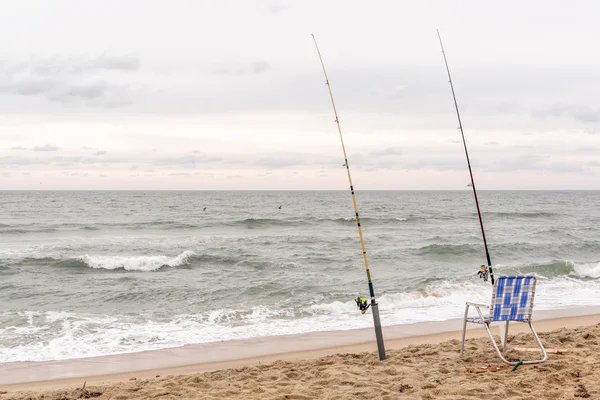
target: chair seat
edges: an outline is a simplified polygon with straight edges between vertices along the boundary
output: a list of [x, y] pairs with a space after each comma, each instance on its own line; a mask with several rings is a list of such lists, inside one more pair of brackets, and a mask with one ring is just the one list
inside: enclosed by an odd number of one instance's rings
[[470, 323], [476, 323], [481, 324], [485, 323], [488, 324], [490, 323], [490, 319], [489, 316], [484, 316], [483, 322], [482, 319], [479, 317], [470, 317], [465, 320]]
[[[503, 322], [507, 321], [507, 319], [501, 320], [497, 320], [491, 321], [490, 317], [488, 316], [484, 316], [483, 322], [480, 317], [469, 317], [465, 320], [470, 323], [484, 324], [483, 323], [489, 324], [492, 322]], [[526, 318], [521, 318], [523, 319], [513, 320], [509, 320], [512, 322], [527, 322], [530, 320]]]

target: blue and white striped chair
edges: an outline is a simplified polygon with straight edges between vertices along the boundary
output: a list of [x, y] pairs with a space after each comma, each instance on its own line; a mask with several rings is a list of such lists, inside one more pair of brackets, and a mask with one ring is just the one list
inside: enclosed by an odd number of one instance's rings
[[[506, 351], [506, 343], [508, 334], [509, 322], [511, 321], [528, 323], [535, 339], [542, 353], [543, 357], [537, 360], [521, 361], [522, 364], [531, 364], [544, 362], [547, 358], [547, 354], [542, 343], [534, 329], [532, 322], [532, 315], [536, 281], [535, 275], [519, 275], [517, 276], [502, 276], [498, 277], [494, 284], [491, 305], [472, 303], [467, 301], [466, 306], [460, 351], [460, 360], [463, 356], [465, 337], [467, 323], [472, 323], [483, 324], [498, 355], [504, 362], [510, 365], [516, 365], [518, 362], [511, 362], [505, 359], [499, 349], [494, 339], [490, 330], [490, 324], [493, 322], [506, 322], [505, 332], [503, 340], [503, 351]], [[469, 317], [468, 313], [471, 306], [475, 308], [479, 317]], [[489, 308], [490, 312], [484, 316], [480, 308]]]

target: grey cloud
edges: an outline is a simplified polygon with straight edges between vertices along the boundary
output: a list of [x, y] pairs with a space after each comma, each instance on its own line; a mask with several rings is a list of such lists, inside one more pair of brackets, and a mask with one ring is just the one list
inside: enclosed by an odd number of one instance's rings
[[350, 168], [354, 168], [369, 171], [374, 171], [380, 168], [392, 169], [404, 165], [404, 160], [399, 157], [388, 157], [390, 156], [397, 155], [401, 152], [399, 148], [391, 147], [381, 151], [372, 152], [366, 155], [359, 153], [353, 153], [348, 156], [348, 163], [350, 164]]
[[109, 90], [109, 85], [104, 82], [97, 82], [93, 83], [74, 85], [69, 88], [64, 94], [64, 96], [69, 97], [79, 97], [89, 99], [93, 99], [105, 96], [107, 91]]
[[[355, 111], [406, 115], [425, 114], [430, 121], [440, 114], [448, 115], [447, 126], [456, 124], [451, 115], [454, 111], [451, 94], [442, 67], [420, 66], [380, 66], [370, 68], [355, 68], [340, 66], [329, 71], [339, 111], [343, 113], [351, 113]], [[597, 75], [579, 71], [540, 72], [537, 68], [520, 67], [483, 71], [468, 67], [459, 69], [457, 73], [460, 86], [460, 107], [468, 124], [473, 125], [471, 116], [496, 116], [504, 118], [503, 123], [498, 122], [498, 127], [506, 127], [506, 122], [519, 125], [520, 121], [513, 116], [529, 120], [536, 106], [569, 95], [576, 95], [574, 87], [585, 79], [591, 82], [599, 82]], [[322, 75], [317, 63], [314, 68], [292, 73], [268, 75], [269, 84], [259, 89], [248, 90], [247, 86], [241, 86], [232, 93], [214, 93], [209, 104], [202, 109], [208, 112], [223, 110], [230, 111], [271, 110], [298, 110], [321, 113], [329, 111], [328, 97]], [[243, 74], [244, 68], [222, 68], [219, 72], [234, 75]], [[523, 105], [507, 107], [517, 97]], [[388, 93], [381, 88], [397, 88]], [[499, 115], [499, 104], [503, 110], [503, 115]], [[557, 79], [561, 85], [553, 85]]]
[[50, 144], [46, 144], [42, 146], [37, 146], [32, 148], [33, 151], [40, 152], [44, 152], [57, 151], [61, 149], [57, 146]]
[[525, 111], [524, 107], [521, 105], [516, 104], [512, 103], [502, 103], [497, 106], [496, 110], [501, 114], [513, 114]]
[[192, 160], [195, 162], [207, 163], [211, 162], [222, 161], [223, 159], [222, 157], [218, 156], [210, 156], [206, 154], [202, 153], [195, 153], [198, 155], [192, 156]]
[[260, 74], [267, 71], [271, 70], [272, 66], [268, 62], [263, 60], [259, 60], [251, 63], [239, 65], [234, 67], [225, 68], [221, 68], [214, 71], [215, 74], [222, 75], [229, 75], [234, 76], [250, 74]]
[[580, 148], [576, 148], [575, 151], [581, 153], [596, 153], [596, 152], [600, 153], [600, 149], [596, 147], [578, 147]]
[[120, 86], [115, 85], [111, 85], [103, 81], [97, 81], [78, 83], [80, 82], [52, 81], [29, 80], [0, 84], [0, 93], [13, 94], [24, 96], [40, 96], [51, 102], [59, 102], [63, 103], [83, 101], [87, 106], [105, 106], [114, 108], [124, 105], [130, 104], [131, 100], [127, 99], [128, 94], [126, 89]]
[[126, 56], [117, 56], [101, 55], [95, 62], [96, 68], [101, 69], [113, 70], [128, 71], [135, 71], [139, 69], [141, 64], [140, 59], [132, 55]]
[[583, 131], [584, 133], [593, 134], [599, 134], [600, 132], [600, 127], [585, 127]]
[[20, 95], [27, 96], [33, 96], [41, 94], [53, 89], [59, 83], [55, 81], [31, 78], [28, 80], [24, 80], [13, 82], [12, 87], [9, 85], [4, 85], [0, 86], [0, 89], [6, 92], [13, 91]]
[[28, 150], [25, 147], [21, 146], [15, 146], [11, 147], [11, 150]]
[[97, 165], [109, 163], [114, 164], [118, 164], [128, 160], [116, 158], [107, 159], [89, 158], [78, 156], [56, 156], [48, 158], [16, 156], [2, 156], [0, 159], [0, 165], [13, 166], [38, 165], [51, 165], [57, 167], [72, 167], [80, 164], [87, 165]]
[[[372, 152], [367, 154], [353, 153], [348, 156], [348, 162], [351, 168], [372, 171], [379, 169], [421, 168], [425, 165], [429, 166], [440, 167], [443, 169], [464, 169], [462, 159], [458, 158], [461, 161], [456, 161], [457, 157], [430, 156], [424, 163], [422, 157], [417, 160], [407, 160], [402, 157], [397, 157], [401, 152], [400, 148], [395, 147], [391, 147], [380, 151]], [[280, 153], [274, 153], [264, 154], [259, 158], [252, 162], [252, 164], [260, 167], [275, 168], [283, 168], [314, 165], [321, 166], [320, 173], [326, 171], [322, 168], [341, 168], [345, 166], [343, 159], [339, 158], [321, 155], [316, 155], [312, 153], [299, 153], [284, 152]], [[451, 161], [445, 161], [447, 157]], [[266, 174], [271, 173], [267, 170]]]
[[348, 163], [352, 169], [356, 169], [368, 171], [375, 171], [381, 168], [388, 169], [392, 169], [401, 165], [402, 165], [402, 161], [398, 158], [381, 157], [381, 156], [372, 157], [371, 154], [365, 155], [359, 153], [355, 153], [348, 156]]
[[600, 122], [600, 108], [593, 108], [587, 105], [575, 104], [565, 104], [563, 105], [559, 104], [537, 110], [533, 114], [534, 118], [543, 119], [550, 117], [568, 117], [580, 122], [587, 124], [594, 124]]
[[494, 172], [509, 172], [521, 170], [541, 170], [543, 158], [535, 155], [522, 155], [524, 156], [511, 157], [493, 161], [489, 160], [484, 164], [477, 167], [484, 170]]
[[70, 166], [81, 165], [79, 164], [88, 165], [97, 165], [102, 164], [107, 167], [107, 162], [114, 164], [120, 163], [124, 160], [114, 158], [114, 159], [107, 160], [105, 159], [99, 160], [95, 158], [87, 158], [79, 156], [68, 156], [70, 157], [62, 156], [56, 156], [44, 161], [44, 163], [48, 163], [57, 166], [65, 167]]
[[369, 155], [374, 157], [385, 156], [399, 155], [402, 154], [402, 150], [400, 148], [396, 147], [389, 147], [381, 151], [371, 152]]
[[551, 172], [568, 173], [572, 172], [579, 173], [590, 173], [589, 169], [582, 165], [578, 163], [553, 163], [555, 164], [550, 164], [544, 167], [543, 170]]
[[408, 88], [408, 85], [402, 84], [398, 84], [394, 86], [385, 85], [385, 84], [380, 87], [373, 88], [370, 92], [371, 95], [376, 96], [394, 99], [400, 97], [404, 95], [404, 91]]
[[114, 158], [103, 158], [99, 159], [94, 157], [95, 158], [77, 157], [79, 156], [67, 157], [58, 156], [56, 157], [52, 157], [49, 161], [53, 163], [64, 162], [78, 164], [91, 165], [96, 164], [106, 166], [110, 164], [117, 164], [122, 163], [127, 161], [126, 159]]
[[[464, 161], [460, 160], [455, 157], [428, 157], [420, 157], [419, 160], [410, 160], [393, 165], [392, 166], [396, 168], [407, 169], [433, 169], [441, 171], [449, 171], [464, 170], [465, 168]], [[382, 166], [386, 168], [386, 165]], [[387, 165], [388, 169], [389, 165]]]
[[273, 4], [268, 7], [268, 11], [272, 13], [280, 13], [288, 10], [292, 7], [290, 5], [286, 4]]
[[489, 141], [491, 142], [486, 142], [485, 145], [498, 145], [501, 144], [495, 141]]
[[68, 168], [76, 166], [77, 164], [73, 162], [56, 162], [52, 164], [53, 166], [61, 168]]
[[93, 147], [83, 146], [80, 148], [83, 150], [93, 151], [89, 154], [96, 156], [107, 154], [107, 151]]
[[294, 166], [299, 166], [319, 164], [334, 164], [331, 157], [318, 156], [310, 153], [300, 153], [282, 152], [280, 153], [269, 153], [254, 161], [253, 164], [258, 166], [272, 168], [282, 168]]
[[[20, 91], [55, 102], [80, 103], [87, 106], [122, 107], [132, 104], [130, 110], [163, 113], [204, 113], [266, 110], [270, 111], [297, 110], [322, 113], [331, 111], [318, 62], [312, 69], [304, 66], [299, 70], [292, 67], [279, 73], [268, 73], [273, 69], [271, 63], [260, 59], [250, 63], [216, 64], [215, 68], [201, 66], [206, 72], [239, 78], [239, 85], [228, 86], [228, 90], [223, 91], [216, 85], [207, 84], [209, 77], [198, 75], [191, 76], [185, 88], [165, 87], [160, 96], [133, 97], [137, 95], [131, 85], [115, 86], [108, 77], [98, 76], [103, 71], [98, 69], [65, 78], [54, 76], [23, 76], [9, 80], [8, 88], [0, 75], [0, 91], [15, 93], [14, 82], [22, 80]], [[406, 115], [425, 114], [428, 121], [440, 121], [435, 116], [443, 114], [448, 116], [447, 126], [455, 124], [449, 115], [454, 112], [452, 101], [442, 67], [393, 65], [353, 68], [343, 65], [330, 72], [339, 109], [342, 113], [351, 113], [355, 111]], [[479, 71], [466, 68], [457, 70], [457, 82], [460, 86], [460, 106], [465, 115], [465, 121], [472, 124], [471, 115], [498, 115], [500, 104], [505, 114], [501, 117], [519, 124], [509, 113], [519, 113], [519, 117], [530, 118], [534, 106], [573, 92], [572, 86], [585, 79], [591, 82], [600, 81], [594, 76], [560, 73], [540, 73], [539, 69], [514, 67], [516, 69]], [[526, 105], [516, 107], [506, 107], [517, 97]], [[562, 86], [549, 88], [547, 83], [559, 79]], [[266, 85], [253, 85], [258, 76]], [[498, 126], [507, 126], [498, 122]]]
[[26, 157], [20, 156], [2, 156], [0, 159], [0, 165], [11, 166], [15, 166], [34, 165], [41, 164], [40, 160], [33, 158]]
[[584, 163], [552, 162], [549, 157], [537, 156], [531, 154], [510, 158], [498, 159], [494, 161], [484, 164], [479, 167], [484, 170], [496, 172], [533, 171], [544, 172], [571, 173], [591, 173], [585, 165], [594, 165], [589, 163]]
[[118, 107], [131, 103], [130, 97], [127, 86], [107, 83], [102, 77], [108, 71], [124, 72], [139, 70], [140, 61], [135, 57], [131, 56], [121, 57], [104, 55], [96, 58], [84, 57], [55, 58], [34, 60], [28, 63], [21, 63], [14, 65], [0, 62], [0, 93], [34, 97], [41, 97], [52, 102], [81, 102], [88, 106]]
[[197, 163], [211, 163], [221, 161], [224, 159], [222, 157], [210, 156], [202, 153], [198, 153], [195, 155], [186, 155], [167, 157], [158, 159], [151, 162], [152, 164], [157, 165], [180, 166], [191, 166], [195, 167]]
[[268, 62], [264, 61], [256, 61], [258, 62], [254, 62], [249, 66], [251, 67], [251, 71], [256, 74], [264, 72], [269, 70], [273, 68], [271, 66]]
[[50, 162], [55, 162], [72, 163], [76, 163], [80, 162], [83, 158], [78, 156], [73, 157], [65, 156], [57, 156], [49, 159]]
[[12, 75], [17, 75], [21, 73], [27, 73], [35, 76], [44, 77], [50, 77], [80, 75], [86, 74], [103, 70], [124, 71], [135, 71], [139, 69], [140, 65], [140, 59], [132, 55], [126, 56], [113, 56], [105, 54], [95, 58], [87, 56], [79, 56], [42, 58], [26, 63], [22, 62], [11, 66], [7, 64], [4, 68], [5, 72]]

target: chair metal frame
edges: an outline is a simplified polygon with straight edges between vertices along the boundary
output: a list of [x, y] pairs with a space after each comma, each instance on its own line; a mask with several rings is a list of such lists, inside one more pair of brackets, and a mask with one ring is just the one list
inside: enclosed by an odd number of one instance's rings
[[[510, 365], [515, 365], [519, 363], [526, 364], [533, 364], [545, 362], [547, 358], [547, 353], [533, 326], [532, 321], [533, 304], [535, 293], [536, 279], [535, 275], [519, 275], [515, 276], [499, 276], [496, 281], [493, 287], [492, 299], [490, 305], [478, 303], [466, 302], [460, 351], [461, 361], [463, 357], [467, 323], [475, 323], [484, 325], [489, 337], [496, 352], [503, 362]], [[508, 361], [502, 353], [507, 351], [507, 339], [510, 321], [528, 323], [530, 328], [543, 356], [541, 359], [515, 362]], [[527, 314], [515, 314], [514, 311], [508, 315], [502, 315], [499, 311], [515, 305], [513, 303], [507, 304], [503, 304], [504, 289], [507, 282], [511, 284], [505, 287], [517, 287], [515, 290], [519, 290], [518, 294], [521, 294], [520, 287], [526, 278], [528, 282]], [[494, 338], [490, 329], [491, 322], [505, 322], [505, 331], [502, 340], [502, 345], [503, 351], [501, 352]], [[480, 317], [470, 318], [468, 316], [470, 307], [474, 307]], [[486, 316], [483, 315], [481, 308], [487, 308], [491, 312]]]

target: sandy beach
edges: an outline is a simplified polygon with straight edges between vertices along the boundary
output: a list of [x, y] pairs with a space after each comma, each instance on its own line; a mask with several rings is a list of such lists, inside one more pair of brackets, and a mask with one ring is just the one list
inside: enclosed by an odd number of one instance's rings
[[[295, 338], [267, 338], [262, 341], [271, 352], [255, 356], [215, 360], [193, 364], [180, 358], [179, 365], [148, 369], [154, 364], [145, 361], [146, 353], [155, 358], [170, 354], [166, 351], [120, 355], [108, 360], [104, 357], [86, 360], [70, 360], [54, 363], [35, 363], [24, 367], [46, 368], [62, 378], [0, 385], [0, 399], [74, 399], [79, 398], [134, 399], [162, 398], [167, 399], [197, 398], [208, 399], [388, 399], [403, 398], [442, 399], [503, 398], [535, 399], [544, 398], [594, 398], [600, 394], [600, 370], [594, 367], [599, 357], [600, 314], [555, 318], [536, 321], [535, 325], [547, 349], [567, 350], [560, 354], [550, 353], [546, 363], [529, 366], [521, 366], [514, 372], [500, 363], [482, 329], [468, 330], [465, 361], [458, 361], [460, 331], [449, 331], [387, 339], [387, 360], [379, 362], [372, 340], [308, 350], [311, 335], [304, 335], [304, 342]], [[525, 324], [514, 324], [509, 340], [509, 357], [516, 360], [538, 355], [523, 349], [535, 347], [531, 335], [525, 334]], [[93, 368], [89, 360], [95, 360], [97, 374], [73, 378], [64, 377], [70, 368]], [[116, 362], [120, 359], [122, 367], [129, 370], [111, 374], [102, 374], [102, 362]], [[24, 370], [0, 366], [4, 381]], [[285, 341], [298, 341], [299, 351], [286, 351]], [[456, 326], [456, 320], [450, 324], [437, 323], [437, 331]], [[224, 342], [212, 347], [232, 350], [231, 344]], [[367, 338], [369, 331], [359, 332], [357, 340]], [[387, 327], [388, 338], [400, 334]], [[354, 332], [337, 332], [348, 338]], [[243, 356], [253, 352], [237, 352]]]

